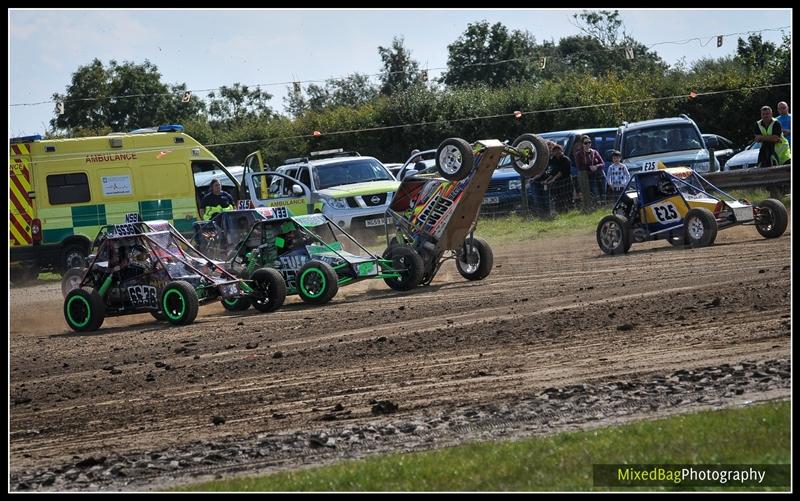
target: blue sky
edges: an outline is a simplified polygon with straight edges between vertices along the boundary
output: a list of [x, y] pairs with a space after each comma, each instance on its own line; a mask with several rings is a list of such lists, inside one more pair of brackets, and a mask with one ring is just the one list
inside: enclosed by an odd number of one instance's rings
[[[557, 39], [578, 33], [571, 16], [579, 10], [327, 10], [80, 10], [9, 10], [9, 104], [48, 101], [54, 92], [63, 92], [76, 68], [98, 58], [107, 64], [109, 60], [142, 62], [147, 58], [160, 69], [164, 83], [186, 83], [189, 89], [207, 89], [240, 82], [249, 85], [336, 77], [355, 72], [376, 73], [381, 70], [377, 47], [390, 45], [393, 36], [404, 36], [406, 46], [423, 67], [446, 66], [448, 44], [459, 38], [469, 23], [483, 19], [492, 23], [501, 22], [511, 29], [527, 30], [539, 40]], [[642, 10], [620, 9], [628, 33], [647, 45], [658, 42], [710, 36], [791, 25], [791, 9], [723, 10]], [[689, 63], [698, 58], [725, 56], [735, 51], [735, 36], [717, 48], [715, 39], [702, 48], [698, 41], [654, 47], [670, 65], [683, 58]], [[55, 106], [49, 105], [9, 107], [9, 136], [44, 133]], [[286, 85], [263, 87], [274, 96], [273, 107], [282, 113]], [[762, 33], [766, 41], [780, 41], [780, 31]]]

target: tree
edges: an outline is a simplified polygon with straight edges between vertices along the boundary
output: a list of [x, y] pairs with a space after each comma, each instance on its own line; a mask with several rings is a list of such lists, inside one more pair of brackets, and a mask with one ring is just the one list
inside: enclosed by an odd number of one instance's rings
[[271, 117], [274, 113], [269, 103], [273, 96], [258, 87], [250, 88], [237, 82], [232, 87], [222, 86], [217, 93], [213, 92], [208, 94], [208, 111], [209, 119], [217, 125], [222, 124], [228, 124], [254, 118]]
[[[501, 23], [490, 25], [486, 20], [469, 24], [464, 33], [454, 42], [448, 46], [448, 69], [441, 79], [447, 86], [462, 86], [476, 84], [485, 84], [491, 87], [498, 87], [529, 79], [536, 75], [532, 55], [537, 47], [534, 37], [527, 32], [515, 30], [511, 32]], [[510, 59], [515, 61], [502, 62]]]
[[298, 92], [297, 88], [292, 88], [284, 99], [286, 110], [296, 117], [308, 111], [320, 112], [327, 108], [343, 106], [354, 107], [362, 105], [378, 97], [379, 93], [377, 87], [370, 82], [370, 75], [355, 73], [342, 78], [326, 80], [324, 86], [313, 84], [309, 84], [306, 89], [307, 98], [303, 94], [302, 89]]
[[120, 65], [112, 59], [106, 68], [100, 60], [94, 59], [90, 64], [78, 68], [64, 94], [53, 93], [53, 100], [64, 104], [64, 114], [54, 111], [56, 115], [49, 123], [53, 131], [66, 129], [74, 135], [83, 135], [80, 129], [101, 131], [109, 129], [119, 131], [168, 123], [180, 122], [197, 116], [204, 110], [204, 103], [193, 95], [186, 104], [181, 99], [186, 89], [185, 84], [168, 85], [162, 82], [157, 67], [147, 60], [142, 65], [127, 61]]
[[383, 63], [383, 70], [381, 76], [381, 83], [380, 94], [389, 96], [407, 89], [412, 86], [422, 81], [418, 62], [411, 59], [411, 54], [403, 45], [404, 39], [401, 37], [394, 37], [392, 41], [391, 47], [378, 46], [378, 52]]
[[737, 48], [736, 59], [747, 68], [757, 70], [763, 69], [767, 66], [776, 58], [777, 48], [775, 44], [771, 42], [764, 42], [760, 34], [750, 34], [746, 42], [740, 37], [737, 42]]

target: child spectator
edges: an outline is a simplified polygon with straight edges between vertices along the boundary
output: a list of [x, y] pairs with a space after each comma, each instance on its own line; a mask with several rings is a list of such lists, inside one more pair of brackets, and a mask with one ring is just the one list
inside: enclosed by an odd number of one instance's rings
[[616, 200], [625, 188], [630, 180], [630, 174], [626, 166], [621, 161], [621, 153], [615, 149], [611, 154], [612, 163], [608, 168], [607, 183], [611, 200]]

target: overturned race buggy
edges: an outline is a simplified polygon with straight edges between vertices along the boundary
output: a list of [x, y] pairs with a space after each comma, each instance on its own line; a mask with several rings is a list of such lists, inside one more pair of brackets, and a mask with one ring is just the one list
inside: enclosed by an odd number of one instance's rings
[[194, 321], [200, 304], [219, 299], [233, 299], [246, 295], [259, 295], [259, 291], [230, 274], [195, 249], [166, 221], [137, 222], [102, 227], [95, 241], [96, 251], [80, 279], [71, 281], [76, 286], [67, 292], [64, 302], [64, 316], [69, 327], [76, 331], [93, 331], [99, 329], [106, 317], [149, 312], [153, 317], [178, 325], [190, 324]]
[[[283, 278], [287, 295], [298, 294], [303, 301], [313, 304], [325, 304], [335, 296], [341, 286], [372, 278], [391, 280], [400, 279], [404, 270], [394, 270], [392, 261], [374, 254], [326, 216], [320, 213], [293, 217], [285, 207], [262, 207], [226, 212], [215, 216], [210, 223], [198, 224], [195, 241], [214, 257], [223, 261], [228, 271], [242, 278], [253, 278], [264, 270], [270, 270]], [[226, 308], [233, 310], [246, 310], [250, 305], [247, 296], [222, 302]]]
[[667, 168], [661, 163], [658, 169], [634, 174], [612, 209], [612, 214], [606, 216], [598, 223], [596, 236], [599, 247], [606, 254], [618, 254], [627, 253], [633, 243], [664, 239], [675, 247], [703, 247], [713, 245], [719, 230], [738, 225], [754, 225], [759, 234], [766, 238], [778, 238], [785, 232], [788, 224], [788, 214], [784, 205], [776, 199], [766, 199], [755, 205], [745, 200], [738, 200], [716, 187], [696, 172], [686, 167]]
[[503, 156], [510, 155], [514, 158], [513, 167], [521, 176], [528, 177], [538, 175], [545, 169], [549, 160], [549, 153], [546, 141], [533, 134], [522, 134], [510, 145], [494, 140], [484, 140], [471, 144], [460, 138], [445, 139], [437, 149], [435, 160], [438, 174], [411, 175], [404, 178], [387, 212], [387, 247], [382, 257], [392, 261], [395, 270], [403, 270], [400, 278], [386, 278], [387, 285], [398, 290], [408, 290], [417, 286], [430, 284], [445, 261], [454, 259], [459, 273], [468, 280], [481, 280], [488, 276], [493, 266], [493, 253], [488, 243], [474, 236], [479, 211], [493, 172]]

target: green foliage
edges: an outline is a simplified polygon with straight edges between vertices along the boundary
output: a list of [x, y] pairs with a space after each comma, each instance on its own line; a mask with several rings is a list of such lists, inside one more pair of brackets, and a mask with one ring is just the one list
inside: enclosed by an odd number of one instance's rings
[[88, 135], [84, 128], [91, 132], [108, 128], [115, 131], [121, 131], [161, 124], [185, 121], [203, 112], [204, 104], [194, 96], [187, 104], [180, 101], [186, 89], [185, 84], [168, 85], [161, 82], [161, 76], [156, 66], [146, 60], [142, 65], [129, 62], [119, 64], [112, 59], [107, 67], [97, 58], [89, 64], [78, 68], [64, 94], [53, 94], [53, 100], [64, 102], [64, 114], [55, 116], [49, 123], [54, 130], [66, 130], [76, 136]]
[[250, 88], [246, 85], [236, 83], [231, 87], [223, 86], [216, 92], [208, 93], [208, 120], [216, 125], [235, 125], [240, 122], [262, 117], [270, 117], [274, 112], [269, 105], [272, 95], [258, 88]]
[[383, 64], [383, 68], [381, 76], [381, 85], [380, 94], [390, 96], [399, 92], [405, 90], [414, 85], [421, 83], [421, 75], [418, 62], [412, 59], [410, 52], [405, 48], [402, 37], [395, 37], [392, 41], [391, 47], [385, 47], [379, 46], [378, 51]]

